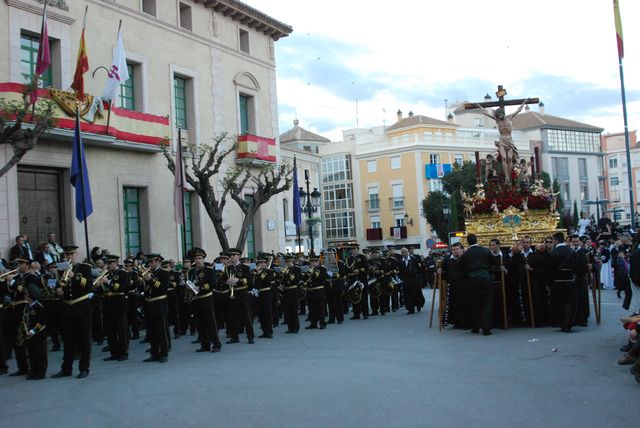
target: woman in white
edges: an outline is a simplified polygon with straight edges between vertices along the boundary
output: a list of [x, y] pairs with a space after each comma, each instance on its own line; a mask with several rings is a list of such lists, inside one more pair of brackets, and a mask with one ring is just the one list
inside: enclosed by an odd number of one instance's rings
[[603, 289], [614, 289], [612, 270], [611, 263], [611, 254], [606, 242], [601, 240], [599, 243], [599, 247], [597, 252], [597, 256], [600, 257], [601, 263], [600, 280]]
[[591, 225], [591, 220], [587, 218], [587, 214], [585, 212], [581, 212], [581, 218], [578, 223], [579, 230], [578, 233], [580, 237], [584, 236], [586, 232], [586, 228]]

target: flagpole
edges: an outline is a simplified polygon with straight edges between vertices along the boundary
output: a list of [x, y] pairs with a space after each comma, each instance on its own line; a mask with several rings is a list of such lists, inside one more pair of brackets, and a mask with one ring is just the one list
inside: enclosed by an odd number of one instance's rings
[[181, 206], [182, 222], [183, 220], [182, 229], [182, 239], [183, 255], [183, 259], [186, 258], [187, 251], [186, 234], [186, 208], [184, 202], [184, 183], [182, 180], [185, 165], [183, 161], [183, 156], [181, 142], [181, 128], [179, 125], [178, 130], [178, 144], [177, 148], [179, 157], [181, 171], [179, 181], [180, 179]]
[[[108, 132], [110, 124], [110, 120], [111, 112], [113, 104], [113, 99], [109, 100], [109, 106], [107, 120], [106, 124], [105, 135], [108, 135]], [[122, 21], [123, 20], [119, 20], [119, 24], [116, 41], [116, 44], [119, 37], [121, 29]]]
[[[300, 201], [298, 196], [297, 202], [294, 197], [294, 203], [298, 204], [298, 206], [294, 207], [294, 211], [297, 237], [298, 251], [296, 252], [302, 252], [301, 246], [302, 248], [301, 232], [297, 214], [295, 214], [300, 208]], [[294, 168], [295, 172], [297, 178], [297, 160], [294, 154]], [[298, 191], [298, 187], [294, 188], [294, 194]], [[298, 181], [296, 181], [295, 185], [298, 186]]]
[[[45, 26], [46, 13], [47, 7], [47, 0], [44, 0], [43, 16], [40, 33], [41, 37], [39, 38], [43, 39], [43, 34]], [[39, 77], [38, 73], [34, 69], [33, 84], [33, 91], [36, 92], [36, 97], [37, 97], [38, 83]], [[35, 106], [38, 98], [32, 103], [32, 113], [31, 111], [32, 117], [35, 113]], [[39, 51], [41, 49], [39, 45]], [[40, 58], [37, 59], [40, 61]]]
[[88, 219], [86, 205], [85, 193], [84, 172], [84, 168], [82, 160], [82, 155], [83, 151], [81, 133], [79, 111], [79, 104], [80, 103], [76, 102], [76, 112], [78, 128], [78, 133], [80, 137], [78, 142], [79, 146], [79, 150], [77, 152], [81, 180], [80, 180], [82, 196], [83, 216], [85, 235], [86, 256], [88, 260], [90, 257], [89, 242], [88, 225], [87, 221]]

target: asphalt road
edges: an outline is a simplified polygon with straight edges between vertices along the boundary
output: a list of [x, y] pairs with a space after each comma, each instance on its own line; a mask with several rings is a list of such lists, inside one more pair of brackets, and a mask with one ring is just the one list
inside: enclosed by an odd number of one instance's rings
[[[487, 338], [456, 330], [428, 329], [428, 313], [405, 315], [404, 311], [365, 320], [347, 320], [341, 325], [286, 336], [281, 326], [272, 340], [256, 339], [256, 345], [248, 345], [245, 338], [240, 344], [224, 345], [221, 353], [195, 353], [189, 337], [174, 340], [168, 364], [143, 363], [145, 345], [134, 343], [127, 362], [103, 362], [101, 350], [94, 345], [90, 377], [83, 379], [70, 378], [27, 381], [22, 378], [0, 377], [0, 426], [5, 427], [213, 427], [506, 427], [629, 427], [637, 421], [637, 396], [640, 387], [628, 372], [628, 366], [617, 366], [618, 348], [626, 341], [618, 319], [625, 314], [613, 292], [604, 292], [603, 321], [568, 335], [552, 328], [497, 330]], [[49, 353], [49, 375], [58, 371], [61, 353]]]

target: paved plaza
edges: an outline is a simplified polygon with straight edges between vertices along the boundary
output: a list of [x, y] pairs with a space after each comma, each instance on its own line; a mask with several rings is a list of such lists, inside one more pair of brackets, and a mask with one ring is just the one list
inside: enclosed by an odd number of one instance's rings
[[[428, 311], [409, 316], [403, 311], [366, 320], [348, 320], [342, 325], [290, 335], [277, 328], [273, 340], [256, 339], [256, 344], [223, 345], [222, 353], [196, 353], [189, 336], [174, 341], [168, 364], [144, 363], [146, 344], [133, 343], [128, 362], [102, 362], [105, 355], [94, 345], [90, 377], [83, 380], [71, 378], [32, 381], [4, 376], [0, 377], [0, 422], [3, 427], [229, 427], [538, 427], [630, 427], [637, 419], [635, 402], [640, 387], [628, 372], [629, 366], [617, 366], [618, 348], [626, 342], [618, 318], [624, 314], [613, 291], [603, 292], [603, 322], [567, 335], [551, 328], [496, 330], [490, 338], [455, 330], [428, 329]], [[62, 353], [49, 353], [49, 376], [58, 371]], [[432, 292], [425, 290], [428, 302]]]

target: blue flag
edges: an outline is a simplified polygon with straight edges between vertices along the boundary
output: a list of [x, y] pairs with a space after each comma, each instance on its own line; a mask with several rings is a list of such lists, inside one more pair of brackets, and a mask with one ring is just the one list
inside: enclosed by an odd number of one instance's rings
[[300, 227], [302, 223], [300, 201], [300, 196], [298, 184], [297, 167], [296, 158], [294, 155], [293, 172], [293, 220], [297, 227]]
[[70, 175], [70, 181], [75, 190], [75, 206], [76, 218], [81, 222], [85, 220], [93, 211], [90, 187], [86, 162], [82, 140], [81, 138], [79, 114], [76, 114], [76, 124], [74, 136], [71, 168]]

